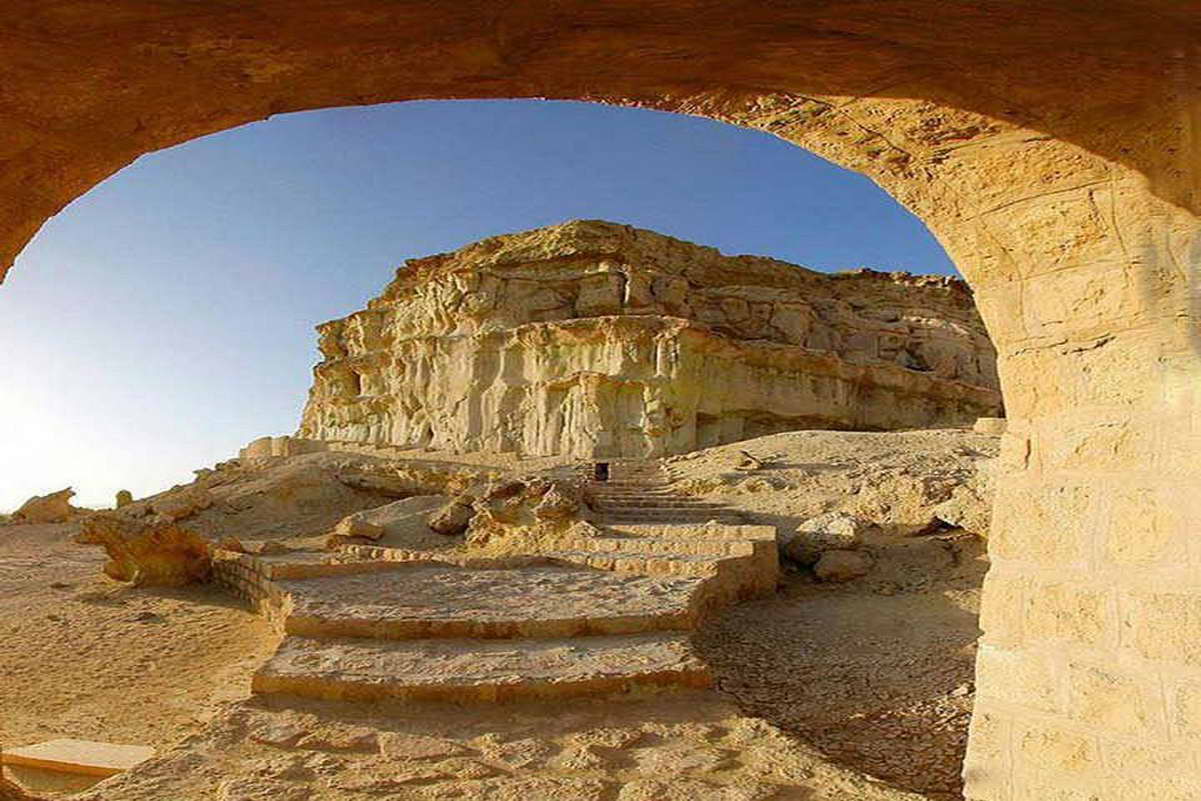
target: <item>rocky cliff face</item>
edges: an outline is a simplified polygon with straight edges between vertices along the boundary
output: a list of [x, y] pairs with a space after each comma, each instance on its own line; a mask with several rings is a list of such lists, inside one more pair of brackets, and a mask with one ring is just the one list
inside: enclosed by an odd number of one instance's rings
[[994, 353], [965, 284], [951, 278], [865, 271], [828, 275], [767, 258], [722, 255], [718, 251], [631, 227], [598, 221], [576, 222], [484, 240], [457, 251], [409, 261], [368, 308], [318, 327], [321, 354], [298, 434], [307, 438], [465, 451], [515, 451], [528, 455], [571, 454], [582, 458], [663, 455], [798, 428], [887, 429], [956, 425], [1001, 412]]

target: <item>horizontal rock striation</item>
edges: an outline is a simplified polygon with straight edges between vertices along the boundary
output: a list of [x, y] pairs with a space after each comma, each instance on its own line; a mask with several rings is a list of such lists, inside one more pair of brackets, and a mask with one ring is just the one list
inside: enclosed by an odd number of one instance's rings
[[300, 437], [444, 450], [600, 457], [653, 457], [799, 428], [890, 429], [969, 424], [979, 417], [1001, 414], [994, 351], [965, 284], [952, 278], [866, 271], [828, 275], [763, 257], [735, 256], [632, 227], [597, 221], [576, 222], [484, 240], [451, 253], [408, 261], [381, 295], [362, 310], [318, 327], [321, 354], [299, 431]]

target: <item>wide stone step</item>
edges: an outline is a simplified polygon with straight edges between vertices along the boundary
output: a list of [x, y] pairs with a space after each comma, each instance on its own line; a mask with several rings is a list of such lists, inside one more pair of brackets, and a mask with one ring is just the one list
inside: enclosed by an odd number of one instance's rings
[[564, 550], [546, 553], [547, 557], [569, 564], [594, 568], [599, 570], [632, 573], [658, 578], [679, 577], [710, 577], [716, 573], [719, 563], [731, 557], [726, 555], [703, 553], [665, 553], [647, 549], [635, 551], [600, 551], [574, 548], [575, 542], [568, 542]]
[[295, 636], [286, 636], [274, 656], [253, 676], [252, 689], [259, 694], [287, 694], [327, 700], [365, 701], [398, 700], [430, 700], [460, 702], [487, 702], [624, 692], [636, 689], [667, 686], [708, 687], [712, 682], [707, 666], [693, 654], [685, 633], [655, 633], [651, 634], [561, 639], [509, 640], [470, 640], [442, 639], [399, 641], [347, 639], [321, 640]]
[[607, 536], [583, 537], [571, 540], [566, 546], [573, 550], [602, 554], [609, 553], [669, 555], [743, 556], [750, 552], [752, 545], [748, 541], [725, 538], [704, 538], [700, 536], [671, 538], [611, 535]]
[[279, 581], [279, 589], [288, 595], [291, 601], [282, 618], [285, 633], [315, 637], [354, 637], [382, 639], [556, 637], [623, 634], [663, 630], [686, 630], [696, 623], [692, 600], [701, 579], [693, 578], [661, 578], [617, 574], [598, 569], [552, 565], [511, 569], [471, 569], [448, 565], [400, 565], [384, 574], [342, 576], [310, 581]]
[[727, 507], [719, 503], [699, 501], [692, 501], [684, 499], [659, 499], [639, 497], [626, 499], [597, 499], [593, 504], [593, 508], [625, 509], [629, 508], [638, 509], [662, 509], [667, 510], [680, 509], [689, 510], [726, 509]]
[[742, 520], [741, 515], [735, 511], [719, 508], [694, 509], [684, 508], [665, 509], [641, 507], [626, 507], [619, 509], [604, 509], [596, 510], [599, 516], [605, 520], [635, 523], [640, 522], [693, 523], [702, 524], [711, 520], [721, 522], [736, 523]]

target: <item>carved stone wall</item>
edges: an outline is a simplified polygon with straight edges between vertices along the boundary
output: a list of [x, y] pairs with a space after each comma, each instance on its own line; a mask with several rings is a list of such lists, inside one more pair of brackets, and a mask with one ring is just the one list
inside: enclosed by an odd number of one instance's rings
[[644, 230], [598, 221], [579, 221], [487, 240], [452, 253], [410, 261], [369, 308], [318, 327], [322, 355], [299, 432], [305, 438], [456, 450], [609, 457], [663, 455], [798, 428], [885, 429], [964, 424], [1000, 409], [994, 352], [963, 282], [943, 277], [860, 272], [828, 275], [765, 258], [732, 256]]

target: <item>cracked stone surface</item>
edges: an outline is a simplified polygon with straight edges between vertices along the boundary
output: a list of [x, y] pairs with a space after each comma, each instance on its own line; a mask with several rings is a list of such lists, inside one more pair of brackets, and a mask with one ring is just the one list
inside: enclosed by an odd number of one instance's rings
[[658, 628], [689, 628], [692, 596], [703, 580], [694, 578], [660, 579], [645, 576], [563, 567], [535, 567], [476, 571], [452, 566], [407, 566], [393, 571], [314, 580], [277, 582], [294, 598], [287, 622], [288, 630], [299, 634], [319, 629], [346, 636], [407, 632], [412, 636], [524, 636], [560, 634], [633, 632]]

